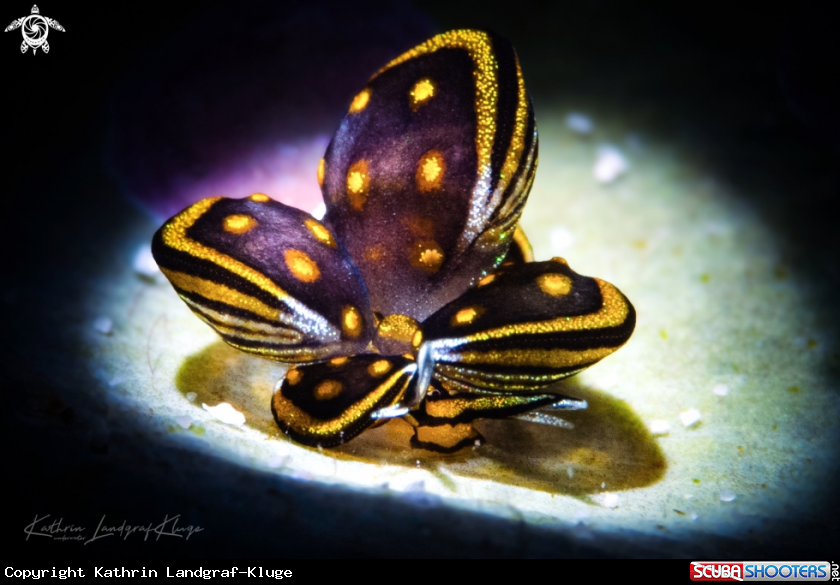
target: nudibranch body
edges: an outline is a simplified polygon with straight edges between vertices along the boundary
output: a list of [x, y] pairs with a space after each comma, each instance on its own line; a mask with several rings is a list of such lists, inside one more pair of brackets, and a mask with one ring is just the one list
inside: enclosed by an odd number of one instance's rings
[[415, 427], [414, 445], [444, 452], [473, 444], [479, 436], [471, 424], [477, 419], [518, 416], [543, 406], [580, 409], [586, 403], [550, 391], [550, 385], [597, 362], [623, 345], [634, 331], [635, 311], [625, 296], [610, 283], [576, 274], [562, 258], [537, 263], [518, 223], [536, 172], [538, 139], [533, 110], [513, 46], [498, 34], [460, 29], [438, 35], [384, 65], [355, 97], [316, 172], [328, 211], [322, 221], [257, 193], [244, 199], [209, 198], [195, 204], [167, 221], [152, 240], [154, 257], [185, 303], [232, 346], [253, 354], [294, 364], [271, 400], [277, 424], [292, 438], [306, 445], [328, 447], [340, 445], [381, 420], [400, 416]]

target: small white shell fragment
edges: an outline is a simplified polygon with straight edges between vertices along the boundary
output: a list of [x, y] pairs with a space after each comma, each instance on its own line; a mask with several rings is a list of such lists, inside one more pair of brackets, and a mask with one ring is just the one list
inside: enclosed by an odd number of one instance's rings
[[224, 423], [236, 426], [242, 426], [245, 422], [245, 416], [228, 403], [223, 402], [215, 406], [209, 406], [203, 403], [202, 404], [202, 408], [218, 420]]
[[735, 493], [730, 490], [720, 490], [720, 500], [724, 502], [729, 502], [733, 501], [738, 497]]
[[315, 219], [321, 220], [324, 216], [326, 212], [326, 206], [324, 202], [321, 202], [314, 208], [311, 214]]
[[573, 478], [574, 474], [574, 469], [570, 466], [568, 466], [567, 469], [567, 474], [569, 478]]
[[602, 482], [601, 487], [601, 489], [606, 489], [606, 483], [604, 482]]
[[95, 319], [92, 326], [94, 330], [104, 335], [108, 335], [112, 332], [113, 326], [113, 321], [109, 317], [101, 316]]
[[713, 393], [718, 396], [727, 396], [729, 389], [726, 384], [718, 384], [713, 387]]
[[651, 434], [656, 435], [664, 435], [669, 433], [671, 429], [670, 423], [666, 421], [662, 420], [654, 420], [650, 422], [649, 429]]
[[620, 501], [618, 495], [614, 493], [603, 493], [596, 496], [595, 497], [596, 500], [601, 506], [613, 509], [619, 506]]
[[160, 274], [160, 270], [153, 257], [150, 245], [144, 244], [137, 249], [132, 263], [133, 269], [139, 275], [154, 279]]
[[551, 253], [555, 255], [561, 255], [573, 245], [574, 241], [574, 237], [568, 229], [562, 226], [557, 226], [552, 229], [550, 233], [550, 239]]
[[173, 418], [179, 426], [184, 429], [188, 429], [192, 423], [192, 419], [188, 416], [177, 416]]
[[629, 164], [627, 160], [619, 149], [613, 145], [602, 145], [597, 150], [595, 163], [593, 167], [593, 177], [600, 183], [610, 183], [626, 172], [629, 168]]
[[186, 399], [191, 402], [195, 400], [197, 398], [197, 394], [194, 392], [187, 392], [185, 395]]
[[692, 408], [678, 414], [683, 426], [687, 427], [691, 426], [697, 423], [701, 419], [701, 415], [700, 411], [694, 408]]
[[571, 112], [566, 117], [565, 121], [567, 127], [575, 133], [585, 135], [590, 133], [593, 129], [594, 125], [591, 118], [579, 112]]

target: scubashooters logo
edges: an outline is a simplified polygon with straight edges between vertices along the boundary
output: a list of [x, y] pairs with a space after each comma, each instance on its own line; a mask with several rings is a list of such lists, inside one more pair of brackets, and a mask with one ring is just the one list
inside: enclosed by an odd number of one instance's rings
[[13, 21], [3, 32], [7, 32], [21, 28], [23, 37], [23, 41], [20, 47], [22, 53], [26, 53], [29, 48], [32, 48], [33, 56], [39, 47], [45, 53], [49, 53], [50, 47], [47, 41], [49, 29], [52, 28], [61, 32], [65, 32], [65, 29], [55, 20], [40, 15], [40, 11], [37, 5], [33, 5], [30, 15]]
[[[166, 567], [165, 577], [210, 579], [218, 577], [225, 578], [238, 576], [261, 577], [280, 579], [292, 577], [292, 569], [266, 569], [262, 567], [251, 567], [241, 568], [233, 566], [227, 569], [207, 569], [200, 567], [193, 569], [174, 569]], [[71, 568], [56, 570], [55, 566], [51, 571], [47, 569], [36, 570], [20, 569], [13, 567], [6, 567], [4, 575], [8, 578], [36, 579], [52, 577], [62, 579], [87, 576], [81, 568], [75, 569]], [[115, 578], [159, 578], [159, 570], [144, 567], [140, 569], [128, 569], [124, 567], [112, 567], [96, 566], [93, 573], [93, 577]]]
[[823, 561], [791, 561], [787, 562], [759, 561], [693, 561], [690, 568], [690, 580], [696, 581], [829, 581], [831, 573], [830, 563]]

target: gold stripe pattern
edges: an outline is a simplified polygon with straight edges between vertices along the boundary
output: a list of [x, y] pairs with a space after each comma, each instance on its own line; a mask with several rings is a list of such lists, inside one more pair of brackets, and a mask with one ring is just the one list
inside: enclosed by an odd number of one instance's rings
[[239, 329], [252, 333], [263, 333], [268, 335], [281, 337], [294, 336], [299, 341], [303, 339], [301, 332], [291, 327], [276, 326], [253, 320], [240, 318], [233, 315], [219, 312], [190, 298], [181, 293], [180, 298], [195, 312], [210, 325], [220, 331], [222, 327], [227, 327], [233, 330]]
[[274, 309], [257, 299], [221, 284], [181, 272], [171, 270], [161, 267], [161, 270], [174, 286], [183, 291], [197, 294], [209, 300], [223, 303], [255, 314], [268, 320], [277, 321], [279, 310]]
[[446, 361], [452, 361], [464, 364], [501, 365], [515, 367], [537, 367], [564, 368], [593, 363], [614, 352], [618, 347], [603, 347], [583, 350], [548, 349], [516, 349], [481, 351], [466, 351], [459, 353], [449, 353], [440, 358]]
[[557, 372], [539, 375], [508, 373], [493, 373], [468, 369], [440, 362], [436, 364], [435, 379], [442, 383], [446, 388], [469, 394], [484, 394], [493, 395], [497, 392], [509, 393], [514, 392], [526, 392], [531, 393], [544, 390], [545, 387], [562, 379], [573, 375], [583, 370], [586, 366], [565, 372]]
[[434, 401], [426, 401], [425, 410], [428, 415], [436, 418], [453, 419], [468, 411], [479, 411], [500, 410], [524, 404], [545, 400], [546, 395], [489, 395], [477, 397], [458, 397]]
[[518, 57], [516, 57], [515, 62], [517, 82], [517, 104], [513, 131], [502, 169], [496, 191], [503, 194], [509, 182], [519, 167], [523, 149], [528, 120], [528, 105], [527, 94]]
[[233, 347], [247, 353], [259, 355], [265, 358], [299, 364], [308, 364], [323, 360], [333, 354], [336, 348], [335, 344], [311, 348], [302, 348], [298, 346], [288, 349], [275, 348], [255, 347], [239, 344], [225, 337], [224, 341]]

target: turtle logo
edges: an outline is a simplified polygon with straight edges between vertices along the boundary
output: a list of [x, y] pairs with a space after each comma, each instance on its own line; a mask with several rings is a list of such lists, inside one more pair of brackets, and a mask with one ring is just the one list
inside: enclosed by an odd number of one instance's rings
[[23, 41], [20, 48], [22, 53], [26, 52], [28, 48], [32, 48], [34, 55], [39, 47], [45, 53], [49, 53], [49, 45], [47, 41], [48, 32], [50, 27], [63, 33], [65, 30], [57, 21], [40, 15], [38, 5], [33, 5], [30, 15], [13, 21], [3, 32], [7, 32], [18, 28], [22, 28]]

